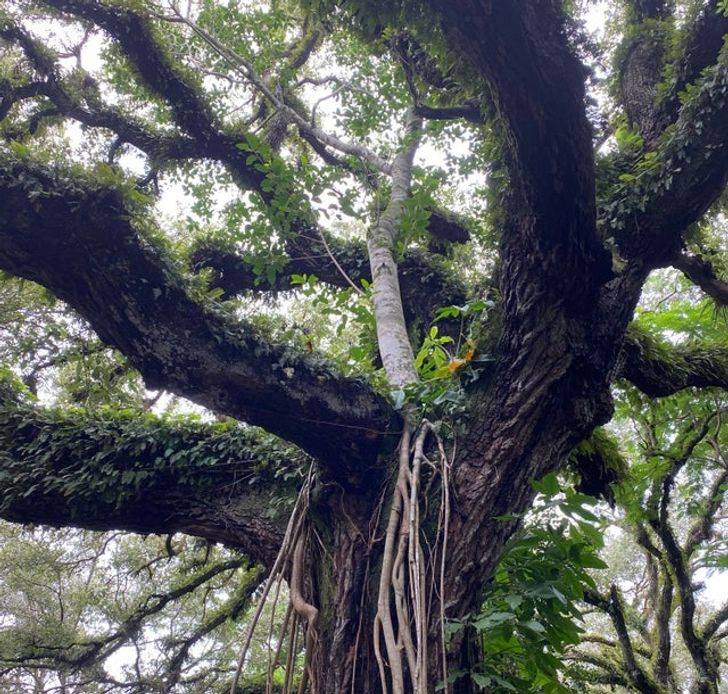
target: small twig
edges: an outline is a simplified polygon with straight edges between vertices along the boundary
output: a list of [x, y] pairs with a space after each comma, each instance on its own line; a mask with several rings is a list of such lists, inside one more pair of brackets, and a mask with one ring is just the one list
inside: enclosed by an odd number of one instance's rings
[[323, 232], [324, 231], [317, 227], [322, 242], [329, 257], [337, 269], [347, 282], [359, 295], [364, 296], [364, 292], [361, 288], [357, 286], [339, 263], [330, 248]]

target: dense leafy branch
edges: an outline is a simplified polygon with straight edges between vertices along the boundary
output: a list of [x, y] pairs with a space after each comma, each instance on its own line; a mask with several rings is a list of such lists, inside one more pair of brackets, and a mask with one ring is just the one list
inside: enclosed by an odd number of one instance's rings
[[637, 328], [628, 331], [623, 347], [623, 358], [619, 373], [646, 394], [655, 397], [665, 396], [690, 387], [704, 388], [709, 387], [728, 388], [728, 350], [720, 345], [702, 347], [698, 346], [669, 346], [656, 340]]
[[[728, 15], [720, 11], [718, 0], [708, 0], [699, 11], [698, 15], [686, 26], [681, 42], [682, 52], [670, 68], [671, 79], [665, 93], [657, 100], [654, 136], [658, 135], [676, 119], [680, 105], [680, 94], [691, 84], [698, 80], [703, 71], [715, 63], [723, 45], [724, 37], [728, 32]], [[647, 138], [649, 142], [649, 132]]]
[[728, 68], [728, 51], [722, 51], [717, 63], [707, 71], [682, 109], [676, 123], [666, 132], [657, 149], [636, 165], [633, 174], [627, 174], [627, 179], [615, 187], [600, 209], [600, 227], [604, 236], [614, 238], [623, 257], [641, 267], [653, 268], [671, 264], [683, 247], [682, 235], [690, 224], [698, 220], [725, 189], [728, 178]]
[[281, 537], [280, 521], [268, 517], [275, 494], [285, 495], [287, 476], [296, 479], [299, 467], [307, 463], [305, 456], [255, 432], [225, 425], [211, 426], [193, 422], [160, 420], [150, 415], [89, 414], [38, 409], [5, 399], [0, 405], [0, 485], [2, 489], [1, 517], [15, 522], [89, 528], [98, 530], [121, 529], [144, 533], [166, 534], [181, 531], [241, 549], [251, 558], [269, 565], [276, 555]]
[[351, 474], [364, 462], [372, 463], [390, 417], [388, 406], [361, 382], [339, 377], [321, 361], [289, 348], [270, 344], [253, 329], [220, 312], [211, 304], [193, 300], [174, 266], [146, 240], [136, 227], [141, 222], [117, 188], [85, 182], [75, 177], [6, 158], [2, 161], [0, 184], [6, 203], [0, 222], [0, 268], [42, 284], [68, 303], [89, 321], [103, 341], [119, 349], [144, 376], [149, 386], [176, 392], [217, 411], [267, 428], [324, 459], [338, 458], [343, 446], [349, 447]]

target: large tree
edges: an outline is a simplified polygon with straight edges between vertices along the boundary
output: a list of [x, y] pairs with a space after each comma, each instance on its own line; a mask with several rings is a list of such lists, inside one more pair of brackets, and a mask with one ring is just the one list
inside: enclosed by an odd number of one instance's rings
[[[651, 397], [728, 385], [728, 350], [716, 342], [661, 343], [631, 320], [645, 282], [654, 270], [672, 265], [720, 305], [728, 302], [715, 235], [728, 176], [728, 18], [724, 2], [613, 2], [614, 46], [593, 46], [580, 23], [585, 7], [556, 1], [317, 2], [256, 4], [123, 2], [114, 0], [5, 1], [0, 16], [1, 61], [0, 270], [40, 285], [67, 306], [95, 339], [68, 329], [48, 348], [45, 363], [15, 365], [32, 391], [43, 368], [112, 347], [119, 371], [134, 369], [148, 389], [174, 394], [247, 426], [226, 437], [204, 427], [172, 436], [161, 422], [156, 435], [135, 421], [98, 420], [98, 412], [46, 412], [13, 387], [3, 386], [0, 434], [0, 516], [13, 522], [154, 533], [185, 532], [241, 550], [271, 575], [288, 580], [294, 617], [306, 628], [306, 677], [312, 692], [433, 691], [445, 672], [466, 671], [480, 656], [468, 628], [445, 640], [444, 623], [473, 614], [500, 555], [536, 493], [532, 481], [560, 468], [575, 447], [612, 416], [612, 384], [623, 378]], [[195, 222], [155, 220], [154, 198], [177, 179], [195, 202]], [[266, 322], [263, 307], [275, 301], [285, 313], [299, 300], [330, 326], [312, 334]], [[290, 520], [267, 511], [292, 479], [299, 485]], [[604, 477], [596, 443], [580, 469], [585, 480]], [[453, 182], [462, 169], [479, 179], [468, 201]], [[695, 684], [695, 692], [716, 692], [716, 677], [708, 667]], [[421, 152], [439, 148], [445, 163], [434, 167]], [[466, 692], [473, 684], [460, 677], [452, 689]], [[93, 65], [83, 62], [95, 44]], [[306, 473], [276, 475], [293, 467]]]

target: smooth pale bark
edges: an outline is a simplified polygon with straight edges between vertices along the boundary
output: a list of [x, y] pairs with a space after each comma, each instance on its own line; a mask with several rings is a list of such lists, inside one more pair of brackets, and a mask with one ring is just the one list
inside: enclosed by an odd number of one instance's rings
[[414, 356], [405, 320], [395, 252], [397, 238], [406, 200], [410, 194], [411, 170], [419, 138], [421, 119], [409, 114], [406, 130], [406, 142], [392, 164], [392, 185], [389, 203], [368, 235], [367, 243], [372, 279], [372, 295], [376, 325], [378, 346], [387, 377], [392, 387], [401, 388], [419, 380], [414, 364]]

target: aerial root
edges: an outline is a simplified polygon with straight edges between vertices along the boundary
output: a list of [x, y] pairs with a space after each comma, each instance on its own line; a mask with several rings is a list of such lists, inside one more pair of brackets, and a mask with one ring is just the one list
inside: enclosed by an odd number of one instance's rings
[[[406, 673], [412, 693], [425, 694], [430, 690], [427, 676], [428, 664], [428, 630], [433, 592], [438, 595], [440, 607], [439, 614], [443, 681], [447, 683], [447, 662], [445, 652], [445, 619], [444, 570], [446, 558], [450, 500], [449, 495], [449, 461], [437, 426], [424, 419], [417, 429], [406, 421], [400, 442], [398, 471], [384, 541], [383, 557], [378, 589], [377, 608], [374, 623], [374, 646], [383, 692], [395, 694], [404, 694]], [[421, 505], [426, 502], [422, 488], [423, 465], [431, 466], [441, 477], [441, 498], [435, 542], [429, 553], [429, 572], [423, 545], [425, 539], [421, 529]], [[429, 434], [435, 438], [439, 459], [438, 464], [432, 463], [425, 454], [425, 445]]]
[[282, 644], [288, 641], [283, 694], [293, 694], [295, 654], [298, 648], [299, 629], [304, 628], [305, 657], [304, 670], [298, 689], [302, 693], [310, 682], [312, 691], [316, 691], [315, 672], [311, 665], [318, 641], [316, 629], [318, 610], [305, 599], [303, 592], [305, 570], [305, 552], [308, 541], [309, 529], [307, 518], [312, 471], [307, 479], [297, 498], [290, 516], [281, 546], [265, 584], [238, 657], [237, 666], [231, 683], [230, 694], [236, 694], [240, 678], [255, 631], [259, 624], [272, 587], [277, 586], [271, 606], [268, 642], [272, 643], [276, 606], [278, 602], [285, 573], [289, 570], [289, 599], [282, 627], [278, 636], [275, 654], [269, 657], [266, 685], [266, 693], [273, 691], [273, 675], [278, 665]]
[[[383, 694], [404, 694], [406, 690], [419, 694], [428, 694], [433, 688], [428, 680], [428, 635], [432, 614], [438, 614], [442, 681], [447, 683], [445, 573], [450, 505], [449, 487], [450, 463], [437, 425], [423, 419], [417, 428], [407, 421], [399, 445], [397, 476], [392, 492], [391, 504], [387, 521], [373, 628], [374, 650]], [[312, 538], [308, 515], [311, 472], [307, 480], [294, 504], [280, 549], [266, 582], [240, 652], [230, 691], [235, 694], [253, 636], [274, 585], [268, 639], [269, 644], [273, 643], [274, 619], [284, 577], [288, 575], [288, 603], [273, 655], [269, 653], [266, 694], [273, 693], [273, 676], [278, 666], [283, 644], [287, 644], [282, 694], [294, 694], [295, 657], [302, 639], [305, 653], [303, 672], [297, 687], [297, 693], [318, 691], [317, 670], [314, 663], [320, 649], [317, 628], [319, 610], [305, 598], [307, 548]], [[421, 527], [421, 518], [426, 515], [428, 493], [437, 475], [440, 479], [440, 503], [434, 541], [429, 545]], [[434, 441], [437, 454], [434, 461], [427, 457], [425, 447], [429, 436]], [[358, 631], [354, 658], [356, 666], [358, 646]], [[439, 614], [433, 612], [435, 601], [439, 606]]]

